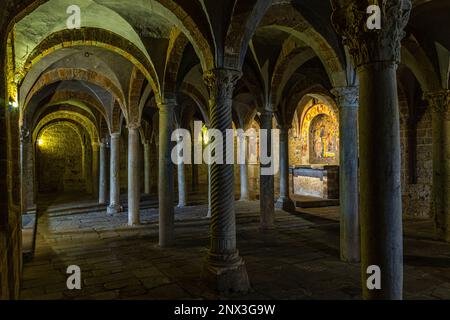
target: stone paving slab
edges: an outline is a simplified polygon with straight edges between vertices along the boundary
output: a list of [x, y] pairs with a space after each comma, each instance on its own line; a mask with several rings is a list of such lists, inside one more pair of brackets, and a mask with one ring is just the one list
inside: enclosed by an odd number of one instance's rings
[[[245, 260], [253, 290], [245, 294], [221, 296], [205, 287], [200, 278], [209, 242], [209, 221], [206, 217], [207, 209], [205, 205], [176, 209], [176, 228], [177, 246], [167, 249], [158, 248], [158, 211], [154, 209], [141, 210], [143, 225], [136, 228], [127, 227], [127, 213], [108, 217], [104, 211], [64, 216], [41, 214], [39, 219], [35, 258], [24, 264], [24, 277], [21, 299], [247, 299], [360, 299], [360, 265], [343, 263], [339, 259], [339, 222], [338, 207], [309, 209], [291, 214], [277, 210], [277, 228], [264, 234], [259, 229], [259, 202], [236, 202], [237, 232], [238, 249]], [[450, 244], [434, 241], [432, 237], [432, 222], [421, 220], [406, 220], [405, 225], [405, 299], [450, 299]], [[71, 265], [79, 265], [82, 271], [82, 290], [72, 292], [66, 288], [66, 268]]]

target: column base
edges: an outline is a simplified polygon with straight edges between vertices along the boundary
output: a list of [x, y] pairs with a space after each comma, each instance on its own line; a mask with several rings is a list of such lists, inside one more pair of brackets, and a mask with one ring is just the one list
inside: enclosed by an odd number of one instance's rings
[[107, 214], [109, 214], [110, 215], [119, 213], [123, 211], [123, 207], [121, 205], [113, 204], [114, 205], [109, 205], [107, 208]]
[[295, 207], [296, 208], [294, 203], [293, 200], [288, 197], [283, 197], [279, 198], [275, 205], [276, 208], [279, 209], [283, 210], [287, 212], [291, 212], [295, 211]]
[[232, 255], [209, 255], [205, 264], [202, 277], [206, 282], [207, 285], [214, 290], [220, 293], [247, 293], [250, 289], [250, 284], [244, 260], [236, 253]]
[[242, 197], [238, 200], [242, 202], [249, 201], [250, 201], [250, 199], [247, 195], [246, 197]]

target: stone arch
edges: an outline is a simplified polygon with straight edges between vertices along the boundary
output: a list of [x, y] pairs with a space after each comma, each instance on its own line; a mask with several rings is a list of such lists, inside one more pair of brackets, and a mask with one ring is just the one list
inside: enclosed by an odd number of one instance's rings
[[333, 48], [330, 43], [323, 34], [319, 33], [309, 21], [295, 8], [289, 3], [278, 3], [271, 6], [268, 13], [261, 22], [259, 28], [274, 28], [285, 32], [299, 39], [312, 48], [315, 53], [319, 58], [324, 66], [333, 87], [341, 87], [347, 85], [346, 74], [343, 59], [341, 59], [341, 53]]
[[40, 132], [48, 123], [56, 121], [63, 119], [70, 120], [79, 124], [84, 128], [89, 135], [92, 142], [96, 142], [99, 143], [99, 136], [98, 129], [94, 123], [90, 119], [79, 113], [72, 111], [56, 111], [45, 116], [41, 119], [39, 121], [33, 129], [33, 140], [34, 142], [40, 133]]
[[[214, 60], [214, 56], [212, 48], [213, 40], [207, 26], [207, 18], [203, 15], [198, 14], [203, 11], [201, 5], [190, 1], [189, 5], [195, 4], [190, 8], [176, 0], [134, 0], [133, 6], [138, 6], [147, 10], [166, 19], [173, 24], [180, 28], [192, 44], [196, 52], [200, 59], [203, 70], [208, 70], [213, 69], [215, 65]], [[12, 30], [13, 26], [24, 18], [32, 13], [42, 5], [53, 0], [25, 0], [16, 5], [16, 9], [10, 13], [9, 22], [7, 28], [8, 32]]]
[[25, 111], [31, 99], [35, 94], [49, 85], [62, 81], [68, 81], [72, 80], [83, 81], [97, 85], [112, 93], [116, 100], [125, 112], [125, 98], [122, 90], [115, 85], [112, 81], [102, 75], [90, 70], [65, 68], [60, 68], [49, 71], [42, 75], [40, 77], [28, 94], [25, 100], [24, 107], [24, 111]]
[[123, 37], [106, 30], [98, 28], [83, 28], [79, 29], [68, 29], [60, 31], [50, 35], [45, 39], [32, 51], [25, 64], [22, 72], [22, 80], [34, 65], [45, 57], [63, 48], [86, 45], [99, 47], [114, 52], [130, 61], [135, 66], [144, 74], [155, 92], [159, 92], [158, 78], [152, 62], [150, 58], [131, 42]]
[[295, 42], [290, 38], [289, 38], [283, 45], [283, 47], [275, 65], [271, 82], [271, 87], [270, 91], [271, 93], [272, 105], [277, 106], [280, 102], [284, 87], [292, 75], [302, 64], [315, 57], [314, 51], [308, 49], [296, 47]]
[[173, 29], [169, 44], [166, 64], [164, 73], [163, 86], [162, 90], [164, 97], [170, 99], [174, 99], [176, 96], [178, 81], [178, 75], [180, 67], [182, 62], [183, 56], [184, 51], [189, 42], [187, 37], [179, 30]]
[[128, 124], [140, 124], [141, 120], [141, 111], [139, 107], [141, 97], [145, 81], [146, 80], [142, 72], [135, 67], [134, 67], [131, 74], [129, 91], [127, 111], [126, 115], [126, 119]]
[[248, 47], [248, 45], [256, 30], [261, 20], [270, 6], [272, 1], [260, 0], [246, 0], [244, 1], [236, 1], [230, 23], [227, 33], [225, 43], [225, 47], [222, 65], [225, 67], [241, 70], [244, 62]]
[[432, 63], [423, 49], [414, 39], [407, 39], [402, 42], [401, 55], [401, 59], [402, 63], [410, 69], [420, 84], [423, 92], [431, 92], [440, 90], [441, 86], [439, 80]]

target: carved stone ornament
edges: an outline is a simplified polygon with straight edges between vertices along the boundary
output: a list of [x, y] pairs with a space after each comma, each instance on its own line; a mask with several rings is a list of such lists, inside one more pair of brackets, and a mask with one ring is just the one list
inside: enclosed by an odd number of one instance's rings
[[424, 99], [428, 101], [431, 108], [434, 113], [446, 114], [449, 110], [450, 102], [450, 90], [443, 90], [439, 91], [433, 92], [428, 92], [424, 93]]
[[349, 86], [351, 87], [339, 87], [332, 89], [332, 93], [336, 98], [338, 105], [339, 108], [348, 107], [358, 107], [359, 103], [359, 87], [355, 87]]
[[344, 43], [348, 48], [354, 64], [355, 69], [370, 63], [379, 62], [398, 64], [400, 61], [401, 45], [401, 41], [405, 35], [404, 29], [408, 22], [412, 6], [410, 0], [398, 0], [378, 1], [381, 11], [381, 29], [368, 30], [367, 23], [370, 16], [367, 12], [367, 8], [374, 3], [373, 1], [361, 0], [349, 1], [345, 5], [334, 3], [334, 11], [332, 17], [332, 23], [338, 34], [342, 36]]

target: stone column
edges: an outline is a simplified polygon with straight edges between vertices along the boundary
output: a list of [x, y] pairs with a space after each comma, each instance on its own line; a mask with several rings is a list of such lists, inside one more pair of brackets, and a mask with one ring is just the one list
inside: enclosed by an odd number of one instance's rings
[[[249, 201], [248, 178], [248, 174], [247, 163], [241, 163], [240, 166], [240, 201]], [[239, 143], [240, 147], [239, 151], [240, 155], [239, 155], [242, 160], [247, 161], [247, 144], [245, 135], [238, 137], [240, 139]]]
[[247, 164], [241, 164], [240, 167], [240, 201], [248, 201], [250, 200], [248, 186], [248, 171]]
[[450, 96], [450, 90], [442, 90], [442, 91], [426, 93], [425, 98], [429, 103], [432, 110], [433, 153], [432, 209], [434, 218], [436, 235], [439, 240], [450, 242], [450, 150], [450, 118], [449, 114]]
[[289, 192], [289, 134], [290, 126], [279, 126], [280, 132], [280, 196], [276, 204], [276, 207], [285, 211], [290, 212], [295, 211], [295, 205], [290, 197]]
[[207, 217], [211, 218], [211, 208], [212, 204], [211, 197], [211, 165], [208, 165], [208, 173], [207, 171], [208, 177], [208, 186], [207, 184], [208, 190], [208, 208]]
[[[403, 29], [407, 24], [412, 3], [408, 0], [393, 0], [380, 3], [382, 15], [382, 28], [378, 30], [367, 30], [367, 8], [371, 0], [334, 2], [334, 10], [332, 21], [337, 31], [344, 39], [344, 44], [347, 45], [360, 81], [359, 105], [360, 179], [361, 259], [363, 297], [367, 299], [403, 299], [403, 248], [400, 147], [400, 130], [396, 72], [400, 57], [401, 40], [404, 35]], [[369, 266], [378, 266], [381, 272], [381, 289], [370, 290], [367, 285], [367, 279], [372, 275], [367, 273]]]
[[113, 214], [118, 213], [122, 211], [122, 207], [120, 204], [120, 133], [112, 133], [111, 136], [110, 161], [110, 203], [107, 209], [107, 214]]
[[99, 151], [100, 147], [99, 143], [95, 142], [93, 143], [92, 144], [92, 191], [94, 195], [97, 195], [99, 191]]
[[31, 138], [30, 131], [25, 128], [20, 128], [20, 139], [21, 171], [22, 213], [36, 213], [35, 190], [35, 176], [34, 172], [35, 168], [33, 144]]
[[138, 126], [137, 124], [129, 124], [128, 127], [128, 225], [131, 226], [140, 225], [140, 193], [139, 170], [139, 144], [140, 142]]
[[178, 196], [179, 198], [178, 207], [181, 208], [185, 207], [187, 204], [187, 196], [185, 172], [185, 165], [182, 163], [177, 166], [178, 180]]
[[340, 183], [339, 191], [340, 195], [340, 252], [341, 260], [349, 262], [360, 262], [360, 234], [359, 211], [358, 159], [358, 103], [359, 87], [341, 87], [333, 89], [332, 93], [336, 96], [339, 109], [339, 113], [340, 167], [339, 175]]
[[151, 178], [150, 169], [151, 165], [150, 160], [150, 143], [151, 142], [147, 141], [144, 144], [144, 193], [148, 196], [151, 192]]
[[[270, 229], [274, 227], [275, 216], [274, 195], [274, 175], [261, 175], [262, 171], [261, 169], [260, 178], [260, 209], [261, 213], [260, 218], [260, 226], [262, 230]], [[271, 156], [272, 148], [271, 134], [270, 133], [272, 129], [273, 112], [269, 111], [265, 111], [260, 115], [261, 125], [261, 129], [264, 129], [268, 131], [267, 136], [267, 146], [265, 146], [269, 156]], [[261, 168], [270, 167], [270, 164], [266, 165], [261, 164]], [[260, 146], [260, 150], [263, 148]]]
[[[236, 228], [234, 202], [234, 164], [218, 164], [211, 164], [211, 244], [204, 270], [204, 278], [217, 290], [222, 292], [233, 291], [247, 291], [249, 287], [249, 281], [244, 262], [240, 256], [236, 247]], [[210, 92], [210, 106], [211, 128], [222, 131], [224, 139], [223, 153], [224, 163], [227, 158], [226, 145], [227, 141], [225, 133], [227, 129], [232, 129], [232, 102], [234, 87], [241, 75], [238, 71], [226, 69], [216, 69], [205, 73], [205, 80]]]
[[174, 188], [173, 165], [171, 157], [171, 137], [173, 129], [175, 102], [171, 102], [169, 103], [159, 105], [159, 178], [158, 192], [159, 200], [159, 245], [163, 247], [173, 246], [174, 242]]
[[106, 169], [106, 147], [105, 143], [100, 143], [99, 148], [99, 200], [99, 204], [106, 204], [107, 188], [107, 182], [106, 178], [107, 174]]

